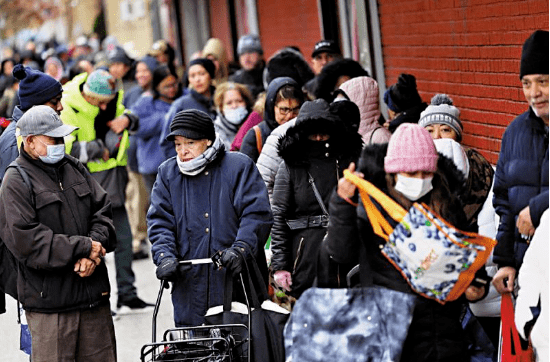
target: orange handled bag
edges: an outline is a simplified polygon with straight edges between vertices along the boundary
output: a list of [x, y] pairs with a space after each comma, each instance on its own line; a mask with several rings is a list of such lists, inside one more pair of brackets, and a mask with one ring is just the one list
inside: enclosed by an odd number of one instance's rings
[[501, 362], [528, 362], [535, 361], [533, 350], [531, 346], [526, 350], [523, 350], [520, 341], [520, 337], [515, 324], [514, 315], [514, 307], [510, 293], [503, 293], [501, 300], [501, 311], [502, 331]]
[[363, 205], [375, 233], [387, 241], [381, 252], [397, 269], [407, 281], [413, 290], [425, 297], [435, 300], [441, 304], [458, 299], [462, 295], [473, 280], [477, 271], [484, 265], [496, 244], [495, 240], [473, 233], [460, 231], [448, 223], [425, 204], [414, 203], [408, 211], [369, 182], [345, 170], [344, 177], [358, 187]]

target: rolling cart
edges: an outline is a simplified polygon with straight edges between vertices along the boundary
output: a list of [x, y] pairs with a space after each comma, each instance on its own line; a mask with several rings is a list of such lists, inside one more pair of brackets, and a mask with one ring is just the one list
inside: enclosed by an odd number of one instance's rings
[[[145, 344], [141, 350], [141, 362], [164, 361], [174, 361], [233, 362], [243, 362], [250, 361], [250, 355], [248, 327], [243, 324], [230, 324], [172, 328], [165, 330], [160, 342], [156, 342], [156, 321], [162, 297], [167, 281], [162, 279], [152, 318], [152, 343]], [[180, 261], [180, 264], [202, 264], [213, 263], [213, 259], [195, 259], [197, 260]], [[250, 305], [246, 296], [248, 311], [250, 317]], [[243, 277], [239, 277], [240, 282], [244, 288]]]

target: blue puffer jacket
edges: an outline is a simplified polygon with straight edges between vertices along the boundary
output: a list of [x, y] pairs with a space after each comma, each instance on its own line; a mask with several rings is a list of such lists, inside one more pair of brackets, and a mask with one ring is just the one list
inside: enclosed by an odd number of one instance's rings
[[165, 102], [159, 99], [155, 99], [149, 95], [144, 95], [138, 99], [132, 108], [131, 111], [137, 115], [140, 120], [138, 129], [134, 136], [136, 140], [138, 168], [140, 174], [156, 174], [160, 164], [166, 160], [165, 154], [159, 146], [163, 122], [165, 116], [169, 111], [171, 104]]
[[[247, 157], [238, 153], [226, 153], [222, 151], [220, 156], [209, 164], [202, 172], [195, 176], [184, 175], [180, 172], [175, 157], [168, 160], [159, 167], [157, 179], [152, 191], [150, 208], [147, 215], [148, 235], [153, 244], [152, 251], [154, 264], [159, 265], [165, 257], [174, 257], [183, 260], [211, 257], [216, 252], [234, 245], [248, 244], [259, 263], [265, 264], [264, 244], [269, 235], [272, 223], [272, 217], [266, 187], [253, 162]], [[204, 321], [204, 315], [209, 307], [223, 304], [223, 296], [224, 268], [220, 271], [213, 270], [211, 263], [204, 265], [195, 265], [173, 285], [172, 298], [176, 326], [201, 325]]]
[[[176, 155], [173, 142], [166, 141], [166, 137], [170, 132], [170, 124], [174, 117], [177, 113], [184, 110], [196, 109], [207, 113], [214, 121], [217, 115], [217, 114], [214, 108], [212, 99], [208, 98], [192, 89], [190, 89], [173, 102], [163, 122], [160, 144], [166, 158], [167, 159]], [[211, 87], [211, 94], [213, 95], [215, 91], [215, 87]]]
[[498, 229], [497, 238], [498, 243], [494, 250], [494, 261], [500, 266], [511, 266], [519, 268], [527, 246], [522, 240], [515, 225], [517, 216], [522, 209], [529, 205], [531, 218], [535, 228], [539, 225], [542, 214], [548, 208], [549, 202], [548, 182], [549, 176], [548, 127], [544, 125], [544, 121], [529, 110], [516, 118], [507, 128], [503, 136], [499, 158], [496, 169], [494, 185], [494, 196], [493, 203], [496, 211], [500, 217], [500, 224]]

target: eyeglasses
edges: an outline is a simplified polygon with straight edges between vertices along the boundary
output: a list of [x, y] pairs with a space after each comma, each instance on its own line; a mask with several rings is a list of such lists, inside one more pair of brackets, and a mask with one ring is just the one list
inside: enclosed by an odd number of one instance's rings
[[300, 108], [300, 106], [299, 106], [292, 108], [275, 106], [279, 111], [282, 115], [286, 115], [290, 113], [296, 114], [299, 112]]

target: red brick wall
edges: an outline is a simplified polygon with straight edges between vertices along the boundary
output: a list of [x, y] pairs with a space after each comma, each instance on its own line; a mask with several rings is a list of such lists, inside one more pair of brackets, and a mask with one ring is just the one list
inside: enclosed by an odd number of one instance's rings
[[233, 59], [233, 54], [232, 50], [233, 46], [231, 36], [231, 31], [229, 17], [229, 11], [226, 0], [210, 0], [210, 12], [209, 10], [210, 17], [211, 37], [220, 39], [224, 43], [226, 51], [227, 56], [229, 61]]
[[266, 60], [278, 50], [289, 45], [294, 45], [299, 47], [307, 60], [309, 61], [315, 43], [321, 39], [320, 23], [318, 15], [317, 0], [257, 0], [257, 7], [259, 23], [260, 36], [264, 52], [264, 56]]
[[494, 165], [498, 158], [501, 138], [506, 126], [519, 114], [526, 110], [527, 106], [519, 80], [519, 60], [523, 41], [536, 29], [549, 29], [549, 4], [547, 0], [512, 1], [506, 0], [379, 0], [379, 12], [386, 82], [388, 86], [395, 83], [399, 74], [405, 72], [415, 75], [420, 94], [427, 104], [435, 93], [448, 93], [461, 111], [461, 117], [464, 127], [463, 144], [480, 150]]

